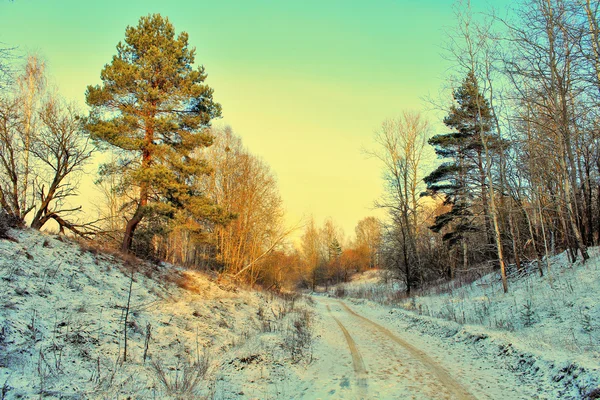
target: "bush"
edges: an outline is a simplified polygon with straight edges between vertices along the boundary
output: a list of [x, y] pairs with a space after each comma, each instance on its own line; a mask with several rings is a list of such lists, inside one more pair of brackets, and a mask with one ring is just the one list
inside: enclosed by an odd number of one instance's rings
[[312, 362], [312, 345], [313, 341], [312, 322], [311, 312], [308, 310], [303, 308], [297, 311], [295, 318], [291, 322], [286, 331], [283, 345], [284, 349], [289, 352], [292, 360], [292, 362], [298, 362], [302, 359], [307, 358], [308, 363]]
[[20, 225], [19, 220], [5, 211], [4, 209], [0, 209], [0, 238], [5, 239], [13, 239], [8, 235], [8, 231], [12, 228], [16, 228]]

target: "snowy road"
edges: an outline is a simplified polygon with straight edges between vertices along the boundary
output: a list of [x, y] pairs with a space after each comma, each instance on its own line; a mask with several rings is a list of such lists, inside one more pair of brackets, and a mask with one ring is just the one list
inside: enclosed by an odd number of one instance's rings
[[316, 349], [316, 354], [320, 356], [316, 364], [323, 363], [326, 369], [315, 383], [315, 395], [322, 398], [366, 399], [375, 398], [388, 398], [421, 399], [425, 398], [448, 399], [474, 399], [447, 371], [424, 352], [411, 345], [384, 327], [357, 313], [341, 301], [324, 298], [317, 298], [316, 310], [322, 315], [323, 332], [319, 332], [322, 338], [322, 344], [328, 349]]
[[311, 383], [304, 387], [303, 393], [295, 393], [300, 398], [327, 399], [474, 399], [497, 398], [512, 399], [531, 398], [531, 393], [521, 393], [515, 376], [507, 376], [492, 366], [473, 359], [464, 358], [459, 349], [455, 351], [435, 342], [429, 342], [410, 333], [386, 327], [379, 323], [377, 311], [345, 303], [331, 298], [315, 297], [316, 303], [315, 308], [320, 320], [316, 333], [320, 337], [314, 349], [316, 360], [307, 370], [303, 380]]

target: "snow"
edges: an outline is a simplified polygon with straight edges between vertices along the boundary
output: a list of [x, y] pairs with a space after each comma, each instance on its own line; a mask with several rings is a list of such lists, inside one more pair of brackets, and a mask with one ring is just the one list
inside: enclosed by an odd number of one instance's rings
[[[510, 294], [503, 294], [497, 275], [488, 275], [469, 285], [441, 295], [424, 295], [409, 301], [400, 299], [396, 282], [381, 282], [381, 271], [372, 271], [331, 292], [346, 293], [343, 301], [324, 295], [277, 297], [271, 294], [243, 289], [202, 273], [167, 264], [155, 265], [107, 254], [64, 238], [27, 230], [10, 232], [17, 242], [0, 239], [0, 386], [3, 398], [136, 399], [204, 398], [225, 399], [329, 399], [382, 398], [445, 399], [468, 398], [491, 399], [581, 399], [600, 383], [598, 356], [600, 271], [598, 249], [585, 265], [569, 265], [563, 255], [552, 259], [552, 275], [539, 278], [533, 272], [509, 279]], [[124, 321], [132, 268], [134, 272], [128, 328], [128, 361], [123, 361]]]
[[[17, 241], [0, 240], [0, 383], [3, 399], [32, 398], [158, 398], [165, 399], [179, 396], [197, 398], [238, 398], [243, 391], [246, 398], [270, 398], [279, 396], [282, 388], [276, 387], [298, 368], [304, 368], [304, 354], [291, 354], [310, 350], [298, 342], [294, 322], [303, 319], [310, 306], [300, 299], [280, 299], [268, 293], [254, 292], [219, 283], [205, 275], [166, 264], [152, 265], [133, 260], [124, 260], [65, 239], [27, 230], [10, 232]], [[128, 328], [128, 361], [123, 363], [124, 335], [124, 309], [127, 302], [132, 267], [136, 270], [133, 281]], [[146, 361], [144, 351], [148, 329], [150, 334]], [[278, 384], [265, 385], [270, 379]], [[187, 386], [196, 377], [198, 382]], [[204, 364], [209, 370], [203, 374]]]
[[598, 247], [590, 251], [591, 258], [584, 265], [580, 262], [571, 265], [564, 253], [551, 258], [549, 275], [544, 261], [544, 277], [540, 277], [535, 263], [519, 274], [514, 271], [509, 283], [509, 293], [504, 294], [498, 272], [486, 275], [472, 283], [440, 294], [421, 295], [408, 299], [393, 295], [396, 291], [392, 283], [382, 280], [374, 281], [373, 275], [383, 273], [373, 271], [366, 279], [360, 278], [344, 285], [344, 292], [349, 297], [367, 299], [360, 310], [365, 313], [372, 309], [385, 309], [389, 312], [378, 317], [404, 331], [418, 333], [418, 338], [444, 338], [435, 348], [443, 347], [445, 343], [451, 343], [476, 358], [504, 364], [508, 370], [521, 376], [524, 385], [531, 385], [538, 391], [537, 398], [583, 398], [600, 385], [600, 303], [597, 298], [600, 291], [600, 256]]
[[597, 248], [589, 250], [592, 256], [590, 260], [584, 264], [573, 265], [568, 262], [564, 253], [552, 259], [550, 274], [546, 273], [542, 279], [535, 268], [520, 278], [511, 280], [508, 294], [503, 294], [498, 274], [490, 274], [468, 285], [439, 296], [418, 296], [414, 302], [407, 302], [403, 306], [408, 309], [413, 309], [421, 314], [452, 320], [461, 324], [480, 325], [490, 328], [519, 333], [519, 341], [525, 344], [546, 349], [561, 349], [573, 356], [582, 356], [600, 362], [600, 305], [597, 294], [600, 287], [600, 259]]

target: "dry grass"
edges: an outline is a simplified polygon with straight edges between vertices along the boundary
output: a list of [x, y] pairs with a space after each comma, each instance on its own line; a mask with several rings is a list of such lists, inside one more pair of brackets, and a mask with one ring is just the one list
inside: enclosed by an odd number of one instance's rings
[[9, 230], [12, 228], [16, 228], [19, 224], [18, 221], [13, 218], [9, 215], [2, 209], [0, 207], [0, 239], [5, 239], [15, 241], [9, 234]]
[[309, 363], [312, 362], [313, 339], [312, 312], [305, 308], [299, 308], [296, 312], [289, 325], [284, 333], [283, 347], [290, 355], [292, 362], [296, 363], [304, 359]]
[[204, 291], [195, 276], [191, 273], [186, 271], [180, 274], [175, 274], [169, 278], [174, 283], [179, 287], [185, 290], [199, 295], [203, 293]]
[[179, 398], [191, 398], [198, 394], [199, 387], [207, 373], [209, 365], [209, 357], [205, 354], [198, 357], [198, 361], [194, 362], [187, 360], [178, 362], [178, 364], [171, 368], [166, 368], [160, 360], [152, 360], [152, 366], [157, 380], [168, 395], [175, 396]]

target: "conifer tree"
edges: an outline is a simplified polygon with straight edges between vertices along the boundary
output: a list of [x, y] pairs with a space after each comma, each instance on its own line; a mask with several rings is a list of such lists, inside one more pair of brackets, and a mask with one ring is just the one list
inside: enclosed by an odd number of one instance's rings
[[154, 216], [174, 218], [177, 210], [185, 207], [197, 217], [216, 216], [216, 210], [201, 193], [194, 189], [194, 177], [210, 171], [204, 162], [190, 155], [195, 149], [212, 145], [212, 138], [208, 130], [211, 120], [221, 115], [221, 106], [213, 100], [213, 90], [204, 83], [207, 76], [203, 66], [194, 69], [195, 49], [188, 46], [188, 35], [184, 31], [176, 37], [173, 25], [159, 14], [142, 17], [136, 27], [127, 27], [124, 42], [119, 42], [116, 55], [101, 71], [102, 85], [87, 86], [86, 101], [91, 110], [86, 126], [90, 134], [97, 142], [111, 146], [121, 156], [116, 165], [104, 165], [100, 174], [118, 171], [122, 176], [123, 187], [135, 188], [135, 197], [132, 203], [133, 216], [127, 221], [122, 247], [123, 252], [130, 251], [135, 230], [145, 217]]
[[337, 238], [335, 236], [332, 241], [329, 243], [328, 248], [328, 257], [330, 262], [333, 261], [337, 261], [341, 255], [342, 253], [342, 248]]
[[[489, 216], [488, 193], [488, 186], [482, 140], [484, 134], [486, 142], [495, 147], [490, 133], [492, 125], [492, 116], [489, 104], [480, 92], [476, 77], [471, 70], [460, 87], [453, 92], [455, 103], [451, 107], [449, 113], [444, 119], [444, 124], [455, 131], [432, 137], [429, 142], [435, 149], [436, 154], [441, 158], [448, 159], [424, 179], [429, 192], [434, 194], [441, 193], [445, 195], [445, 204], [453, 206], [449, 211], [437, 217], [431, 229], [436, 232], [449, 227], [443, 238], [450, 246], [465, 241], [465, 234], [482, 230], [476, 220], [477, 214], [483, 215], [484, 227], [488, 249], [493, 248], [493, 238]], [[480, 201], [481, 209], [479, 213], [472, 212], [477, 205], [476, 198]], [[466, 253], [463, 260], [466, 264]]]

